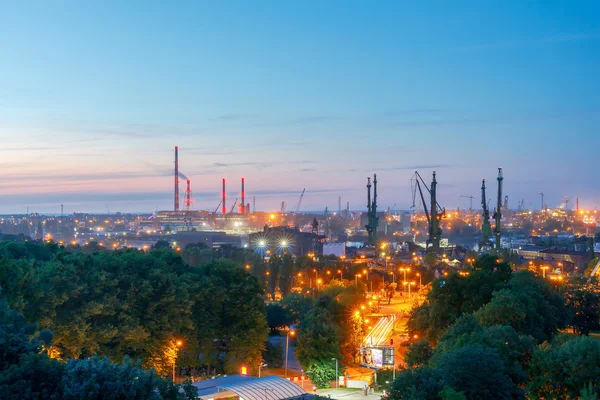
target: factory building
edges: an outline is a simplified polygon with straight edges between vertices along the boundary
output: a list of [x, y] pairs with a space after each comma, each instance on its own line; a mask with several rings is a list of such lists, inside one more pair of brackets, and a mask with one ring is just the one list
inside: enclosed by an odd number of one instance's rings
[[287, 251], [297, 256], [311, 254], [322, 254], [324, 237], [313, 233], [301, 232], [295, 229], [285, 226], [269, 227], [265, 226], [262, 232], [251, 233], [249, 236], [249, 245], [256, 252], [264, 256], [271, 254], [278, 254]]

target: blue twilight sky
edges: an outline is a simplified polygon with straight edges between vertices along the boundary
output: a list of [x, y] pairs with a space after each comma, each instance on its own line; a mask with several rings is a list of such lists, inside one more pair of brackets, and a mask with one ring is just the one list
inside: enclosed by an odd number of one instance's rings
[[257, 209], [279, 209], [282, 200], [294, 210], [301, 190], [307, 188], [302, 209], [337, 209], [338, 196], [353, 209], [366, 208], [366, 176], [378, 173], [380, 207], [408, 208], [411, 203], [410, 178], [416, 168], [429, 182], [433, 168], [437, 171], [442, 206], [468, 208], [468, 200], [458, 195], [478, 195], [482, 177], [488, 178], [491, 197], [495, 196], [496, 167], [504, 167], [506, 193], [513, 208], [521, 199], [539, 209], [542, 189], [549, 207], [557, 206], [565, 196], [591, 207], [600, 205], [597, 162], [600, 143], [600, 1], [335, 1], [131, 1], [0, 1], [0, 213], [35, 211], [41, 212], [82, 211], [150, 211], [172, 207], [173, 145], [180, 145], [180, 170], [191, 178], [196, 208], [214, 209], [219, 201], [220, 178], [227, 177], [229, 202], [239, 196], [239, 177], [245, 176], [248, 200], [255, 196]]

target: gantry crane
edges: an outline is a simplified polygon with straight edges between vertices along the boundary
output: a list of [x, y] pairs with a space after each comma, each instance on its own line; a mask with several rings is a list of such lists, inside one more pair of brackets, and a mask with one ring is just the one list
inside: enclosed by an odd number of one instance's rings
[[485, 179], [483, 179], [481, 189], [481, 201], [483, 213], [482, 218], [483, 216], [482, 231], [482, 241], [480, 247], [490, 246], [491, 244], [490, 239], [492, 235], [492, 232], [489, 219], [490, 217], [488, 203], [486, 199], [486, 192]]
[[494, 234], [496, 238], [496, 249], [498, 252], [501, 248], [501, 221], [502, 211], [501, 213], [502, 205], [502, 185], [503, 179], [502, 168], [498, 168], [498, 178], [497, 176], [498, 185], [497, 204], [496, 209], [494, 215], [495, 222], [496, 222], [494, 230]]
[[367, 204], [368, 208], [367, 217], [368, 221], [365, 227], [367, 231], [368, 235], [368, 245], [375, 246], [377, 241], [377, 234], [378, 222], [379, 218], [377, 216], [377, 181], [376, 174], [374, 174], [373, 183], [374, 191], [373, 200], [371, 203], [371, 184], [370, 177], [368, 177], [367, 190], [368, 198]]
[[[437, 184], [435, 170], [433, 173], [433, 178], [431, 184], [431, 190], [427, 185], [417, 171], [416, 172], [411, 179], [411, 183], [413, 194], [413, 203], [411, 208], [415, 208], [416, 194], [418, 189], [428, 223], [429, 237], [427, 241], [427, 247], [431, 246], [431, 251], [438, 253], [440, 249], [440, 241], [442, 234], [440, 223], [445, 214], [445, 208], [442, 208], [437, 201], [436, 196]], [[423, 192], [421, 185], [426, 189], [430, 196], [430, 208], [428, 210]]]

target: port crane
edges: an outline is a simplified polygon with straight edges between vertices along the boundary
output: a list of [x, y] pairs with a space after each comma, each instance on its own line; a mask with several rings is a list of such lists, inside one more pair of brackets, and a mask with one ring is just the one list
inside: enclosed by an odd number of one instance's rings
[[303, 198], [305, 192], [305, 188], [304, 188], [300, 196], [295, 213], [296, 214], [298, 214]]
[[501, 248], [501, 233], [502, 201], [502, 185], [503, 179], [502, 168], [498, 168], [498, 175], [497, 180], [498, 184], [497, 203], [495, 212], [493, 216], [495, 220], [495, 224], [494, 233], [496, 240], [496, 245], [495, 247], [498, 252]]
[[222, 200], [221, 200], [213, 212], [213, 214], [216, 214], [222, 203]]
[[488, 203], [486, 199], [486, 190], [485, 179], [482, 179], [481, 194], [481, 201], [483, 213], [482, 215], [483, 219], [482, 228], [482, 241], [479, 247], [491, 246], [490, 239], [492, 235], [492, 231], [489, 220], [490, 218]]
[[[436, 174], [434, 170], [431, 184], [431, 188], [429, 188], [417, 170], [411, 179], [411, 184], [413, 195], [413, 203], [411, 208], [415, 208], [417, 190], [418, 191], [423, 205], [428, 225], [429, 236], [427, 242], [427, 247], [431, 246], [431, 251], [438, 253], [440, 250], [440, 240], [442, 235], [442, 231], [440, 225], [440, 221], [445, 217], [445, 208], [442, 208], [437, 201], [436, 197], [437, 187]], [[428, 210], [424, 195], [423, 188], [430, 194], [430, 207]]]

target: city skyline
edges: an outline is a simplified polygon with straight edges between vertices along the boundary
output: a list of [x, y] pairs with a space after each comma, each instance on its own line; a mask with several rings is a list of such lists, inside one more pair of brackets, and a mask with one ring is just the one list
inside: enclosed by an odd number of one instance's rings
[[0, 214], [34, 212], [58, 214], [63, 203], [67, 212], [146, 212], [172, 208], [173, 145], [180, 146], [180, 170], [191, 179], [196, 208], [213, 210], [220, 200], [221, 178], [227, 178], [229, 207], [240, 192], [239, 178], [246, 177], [247, 202], [256, 196], [258, 210], [278, 210], [282, 201], [294, 212], [301, 190], [306, 187], [302, 210], [337, 209], [339, 195], [354, 210], [366, 209], [366, 176], [378, 175], [380, 209], [408, 209], [412, 202], [410, 178], [417, 169], [428, 183], [433, 169], [438, 173], [440, 204], [447, 208], [469, 208], [469, 200], [458, 195], [474, 195], [473, 207], [478, 209], [481, 178], [486, 178], [489, 197], [494, 198], [497, 167], [504, 168], [504, 190], [512, 209], [524, 198], [526, 207], [541, 208], [540, 191], [544, 191], [547, 206], [556, 208], [566, 196], [583, 207], [597, 208], [600, 196], [593, 150], [600, 145], [600, 79], [600, 24], [597, 20], [600, 5], [579, 1], [578, 7], [546, 2], [523, 4], [519, 1], [462, 4], [380, 2], [375, 5], [361, 2], [284, 4], [273, 2], [215, 4], [184, 1], [171, 6], [141, 2], [68, 2], [57, 4], [40, 0], [35, 8], [16, 3], [0, 4], [0, 49], [9, 62], [0, 63], [0, 134], [4, 142], [0, 154]]

